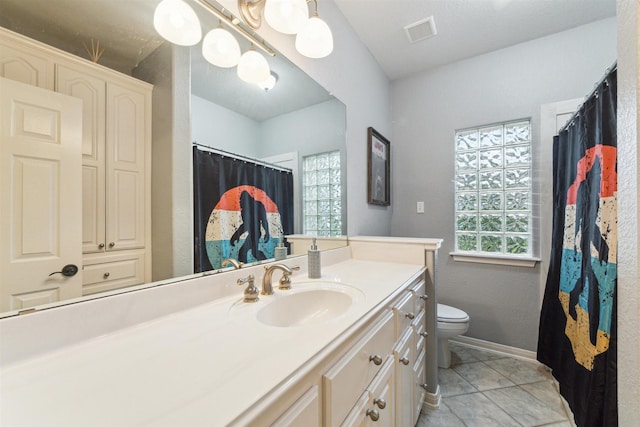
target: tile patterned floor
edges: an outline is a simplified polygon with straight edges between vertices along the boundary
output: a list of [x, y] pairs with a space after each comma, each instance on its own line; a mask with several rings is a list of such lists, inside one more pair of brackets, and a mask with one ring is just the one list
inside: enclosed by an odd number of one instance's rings
[[451, 342], [452, 364], [451, 369], [439, 369], [439, 378], [442, 400], [439, 409], [424, 409], [417, 423], [417, 427], [572, 427], [572, 423], [550, 374], [537, 363], [481, 350]]

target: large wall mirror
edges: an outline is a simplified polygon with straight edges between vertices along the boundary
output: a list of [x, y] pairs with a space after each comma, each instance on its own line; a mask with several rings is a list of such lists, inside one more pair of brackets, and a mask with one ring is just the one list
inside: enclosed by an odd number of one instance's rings
[[[88, 58], [87, 48], [98, 41], [104, 53], [98, 63], [129, 75], [139, 76], [134, 70], [158, 49], [179, 49], [190, 54], [189, 83], [181, 82], [188, 89], [182, 96], [189, 98], [191, 123], [178, 123], [176, 128], [184, 131], [184, 140], [197, 143], [246, 157], [278, 162], [282, 159], [298, 175], [295, 180], [295, 233], [303, 233], [302, 197], [303, 183], [300, 177], [305, 156], [329, 152], [340, 152], [343, 168], [342, 176], [343, 198], [346, 194], [346, 155], [345, 140], [346, 110], [344, 105], [281, 54], [267, 58], [277, 80], [275, 86], [268, 91], [241, 81], [234, 70], [218, 68], [206, 62], [202, 57], [200, 44], [191, 48], [169, 47], [153, 29], [153, 13], [160, 0], [141, 0], [124, 2], [109, 0], [3, 0], [0, 4], [0, 26], [81, 57]], [[193, 271], [192, 257], [185, 257], [178, 267], [154, 275], [152, 282], [167, 283]], [[194, 3], [193, 7], [200, 17], [204, 33], [218, 26], [218, 20]], [[189, 159], [182, 164], [173, 167], [182, 171], [182, 179], [191, 180], [191, 164]], [[155, 246], [168, 241], [154, 228], [152, 239], [154, 258], [150, 261], [155, 264]], [[167, 212], [151, 209], [152, 222], [161, 222], [166, 218]], [[185, 243], [193, 240], [193, 230], [187, 232], [175, 237]], [[346, 231], [346, 200], [343, 199], [342, 228]], [[167, 64], [159, 73], [167, 72], [176, 64]], [[238, 38], [244, 51], [249, 44]]]

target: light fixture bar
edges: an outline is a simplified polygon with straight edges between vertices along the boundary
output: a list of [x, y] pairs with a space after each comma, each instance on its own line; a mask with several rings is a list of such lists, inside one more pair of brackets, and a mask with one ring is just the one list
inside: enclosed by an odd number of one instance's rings
[[276, 55], [275, 51], [267, 46], [265, 41], [256, 35], [252, 34], [240, 26], [240, 22], [237, 18], [228, 16], [224, 13], [205, 0], [192, 0], [196, 3], [203, 7], [231, 28], [269, 55], [274, 56]]

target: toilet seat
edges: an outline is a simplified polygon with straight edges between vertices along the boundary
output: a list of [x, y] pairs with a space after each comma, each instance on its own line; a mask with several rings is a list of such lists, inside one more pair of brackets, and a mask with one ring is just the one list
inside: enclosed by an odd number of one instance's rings
[[457, 308], [453, 307], [443, 304], [437, 303], [437, 321], [447, 323], [464, 323], [469, 321], [469, 317], [467, 313]]

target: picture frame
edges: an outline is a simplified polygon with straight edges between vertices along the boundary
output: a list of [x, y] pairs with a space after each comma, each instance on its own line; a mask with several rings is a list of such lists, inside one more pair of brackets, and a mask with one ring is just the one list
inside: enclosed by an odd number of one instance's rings
[[386, 206], [390, 206], [390, 141], [372, 127], [369, 127], [367, 134], [367, 162], [368, 166], [367, 185], [367, 191], [368, 203], [376, 205]]

